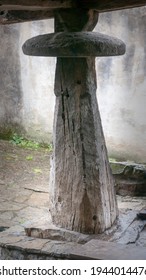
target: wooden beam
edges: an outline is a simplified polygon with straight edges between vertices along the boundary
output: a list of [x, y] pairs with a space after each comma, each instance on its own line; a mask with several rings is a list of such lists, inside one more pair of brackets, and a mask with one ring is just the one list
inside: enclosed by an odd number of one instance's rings
[[30, 0], [0, 0], [0, 10], [37, 10], [50, 9], [48, 10], [56, 9], [77, 8], [75, 7], [83, 8], [97, 9], [99, 12], [109, 11], [128, 8], [137, 7], [141, 6], [146, 5], [146, 0], [94, 0]]
[[99, 12], [104, 12], [118, 10], [131, 8], [138, 7], [146, 5], [146, 0], [90, 0], [78, 0], [78, 7], [85, 8], [90, 8], [95, 9]]
[[27, 21], [31, 21], [47, 19], [54, 17], [54, 13], [56, 9], [68, 9], [72, 8], [87, 9], [94, 9], [101, 13], [102, 12], [112, 11], [117, 10], [129, 8], [138, 7], [146, 5], [146, 0], [120, 0], [122, 1], [116, 0], [30, 0], [0, 0], [0, 24], [7, 24], [23, 22]]
[[0, 10], [43, 10], [61, 9], [71, 8], [75, 7], [75, 1], [71, 0], [0, 0]]
[[30, 21], [33, 21], [47, 19], [52, 18], [54, 17], [54, 13], [53, 10], [45, 11], [21, 11], [23, 10], [19, 11], [11, 10], [13, 11], [0, 11], [0, 24], [4, 25], [8, 24], [19, 23]]

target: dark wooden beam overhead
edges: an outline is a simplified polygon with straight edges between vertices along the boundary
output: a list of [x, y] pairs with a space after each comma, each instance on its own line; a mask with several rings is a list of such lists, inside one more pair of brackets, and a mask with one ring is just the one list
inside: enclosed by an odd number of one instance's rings
[[0, 10], [44, 10], [61, 9], [59, 8], [63, 9], [75, 7], [75, 4], [76, 0], [75, 1], [71, 0], [0, 0]]
[[114, 11], [115, 10], [126, 9], [131, 8], [138, 7], [146, 5], [146, 0], [90, 0], [78, 0], [78, 6], [86, 8], [90, 8], [98, 10], [100, 12]]
[[146, 0], [0, 0], [0, 24], [6, 24], [17, 23], [21, 22], [39, 20], [48, 19], [54, 17], [54, 11], [57, 9], [69, 9], [73, 8], [84, 9], [93, 9], [98, 11], [99, 13], [104, 12], [118, 10], [122, 9], [138, 7], [146, 5]]
[[24, 11], [20, 10], [20, 11], [13, 10], [11, 11], [0, 11], [0, 24], [6, 25], [7, 24], [20, 23], [29, 21], [33, 21], [47, 19], [52, 18], [54, 17], [54, 13], [53, 10], [42, 11]]
[[118, 9], [137, 7], [141, 6], [146, 5], [146, 0], [30, 0], [0, 0], [0, 10], [30, 10], [57, 9], [62, 9], [79, 7], [84, 8], [92, 8], [96, 9], [100, 12], [106, 11], [110, 11]]

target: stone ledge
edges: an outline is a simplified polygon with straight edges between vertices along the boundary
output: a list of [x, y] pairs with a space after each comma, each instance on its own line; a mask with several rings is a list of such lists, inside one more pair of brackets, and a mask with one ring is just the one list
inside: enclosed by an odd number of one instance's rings
[[92, 239], [92, 235], [82, 234], [78, 232], [68, 230], [63, 228], [59, 228], [53, 225], [54, 224], [46, 225], [41, 225], [38, 227], [37, 225], [33, 224], [32, 224], [26, 227], [25, 228], [25, 232], [27, 236], [37, 238], [47, 239], [59, 241], [71, 242], [75, 242], [80, 244], [84, 244], [90, 240]]
[[24, 236], [25, 235], [17, 236], [14, 234], [5, 233], [3, 232], [0, 236], [0, 259], [14, 259], [13, 257], [11, 258], [10, 255], [14, 256], [13, 255], [14, 251], [17, 256], [16, 260], [17, 259], [29, 259], [29, 254], [33, 255], [31, 259], [70, 259], [70, 252], [75, 248], [82, 246], [74, 242], [56, 241], [57, 240], [42, 239]]
[[[146, 221], [138, 218], [137, 214], [143, 213], [143, 211], [121, 210], [117, 223], [114, 227], [102, 234], [94, 235], [86, 235], [58, 228], [50, 224], [51, 231], [48, 231], [48, 227], [45, 223], [33, 229], [29, 224], [30, 234], [34, 236], [26, 236], [25, 233], [24, 228], [17, 226], [12, 227], [0, 233], [0, 260], [11, 259], [23, 259], [27, 260], [36, 259], [46, 260], [59, 259], [146, 259]], [[40, 238], [43, 234], [45, 238]]]
[[59, 241], [46, 239], [42, 239], [29, 237], [23, 235], [19, 236], [12, 234], [2, 233], [4, 234], [0, 234], [0, 260], [7, 259], [53, 259], [72, 259], [103, 260], [146, 260], [146, 248], [140, 246], [119, 244], [114, 242], [105, 241], [97, 239], [93, 239], [83, 245], [72, 242]]
[[130, 162], [121, 162], [111, 161], [110, 164], [115, 180], [116, 185], [115, 183], [116, 192], [118, 195], [125, 196], [146, 196], [146, 166], [143, 164], [138, 164]]
[[105, 260], [146, 260], [146, 248], [141, 247], [139, 246], [123, 245], [111, 242], [104, 241], [98, 240], [91, 240], [86, 244], [79, 248], [73, 250], [70, 255], [72, 259], [76, 259]]

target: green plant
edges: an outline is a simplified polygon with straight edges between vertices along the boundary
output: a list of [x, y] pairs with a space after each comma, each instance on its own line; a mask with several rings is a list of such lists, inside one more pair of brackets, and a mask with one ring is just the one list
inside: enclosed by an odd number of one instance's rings
[[42, 172], [42, 170], [38, 168], [34, 168], [33, 171], [35, 174], [41, 174]]
[[26, 159], [27, 160], [33, 160], [33, 156], [29, 155], [31, 156], [27, 156]]
[[46, 149], [48, 152], [52, 152], [53, 148], [53, 146], [50, 142], [50, 144], [41, 143], [40, 145], [41, 147]]
[[23, 137], [18, 135], [19, 134], [14, 133], [11, 137], [12, 139], [11, 138], [10, 142], [17, 145], [21, 144], [24, 138]]
[[110, 163], [115, 162], [116, 162], [116, 159], [114, 158], [109, 158], [109, 162], [112, 162]]
[[10, 141], [12, 144], [17, 145], [21, 147], [30, 149], [34, 149], [36, 150], [40, 148], [44, 148], [49, 152], [53, 151], [52, 150], [52, 144], [39, 143], [34, 141], [30, 140], [27, 139], [22, 136], [21, 136], [16, 133], [14, 133], [11, 138]]

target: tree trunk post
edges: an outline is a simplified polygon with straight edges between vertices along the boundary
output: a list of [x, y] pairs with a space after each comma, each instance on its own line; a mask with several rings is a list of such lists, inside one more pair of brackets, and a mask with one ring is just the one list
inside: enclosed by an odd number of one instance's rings
[[[84, 233], [99, 233], [112, 226], [117, 216], [117, 206], [113, 179], [108, 160], [107, 153], [96, 96], [96, 82], [95, 57], [89, 57], [87, 58], [57, 58], [55, 82], [55, 86], [56, 104], [55, 108], [53, 140], [54, 146], [54, 150], [51, 168], [49, 193], [50, 199], [50, 210], [54, 224], [67, 229]], [[62, 13], [57, 14], [55, 25], [56, 29], [55, 32], [62, 31], [75, 31], [88, 30], [94, 27], [97, 17], [97, 13], [91, 18], [84, 17], [82, 28], [76, 19], [77, 17], [73, 11], [69, 16], [72, 20], [72, 26], [68, 26], [68, 17], [66, 22], [62, 16]]]
[[82, 10], [70, 9], [68, 10], [58, 10], [55, 14], [55, 33], [51, 34], [40, 35], [25, 42], [23, 49], [24, 53], [29, 55], [46, 56], [57, 56], [55, 83], [56, 104], [55, 109], [53, 139], [54, 148], [51, 165], [49, 189], [50, 209], [53, 223], [57, 226], [70, 230], [85, 233], [97, 234], [103, 232], [112, 226], [116, 219], [118, 212], [113, 178], [109, 164], [107, 153], [96, 96], [96, 82], [95, 57], [99, 56], [120, 55], [125, 53], [125, 46], [123, 42], [117, 39], [108, 36], [93, 32], [88, 32], [93, 30], [98, 20], [98, 13], [93, 10]]

